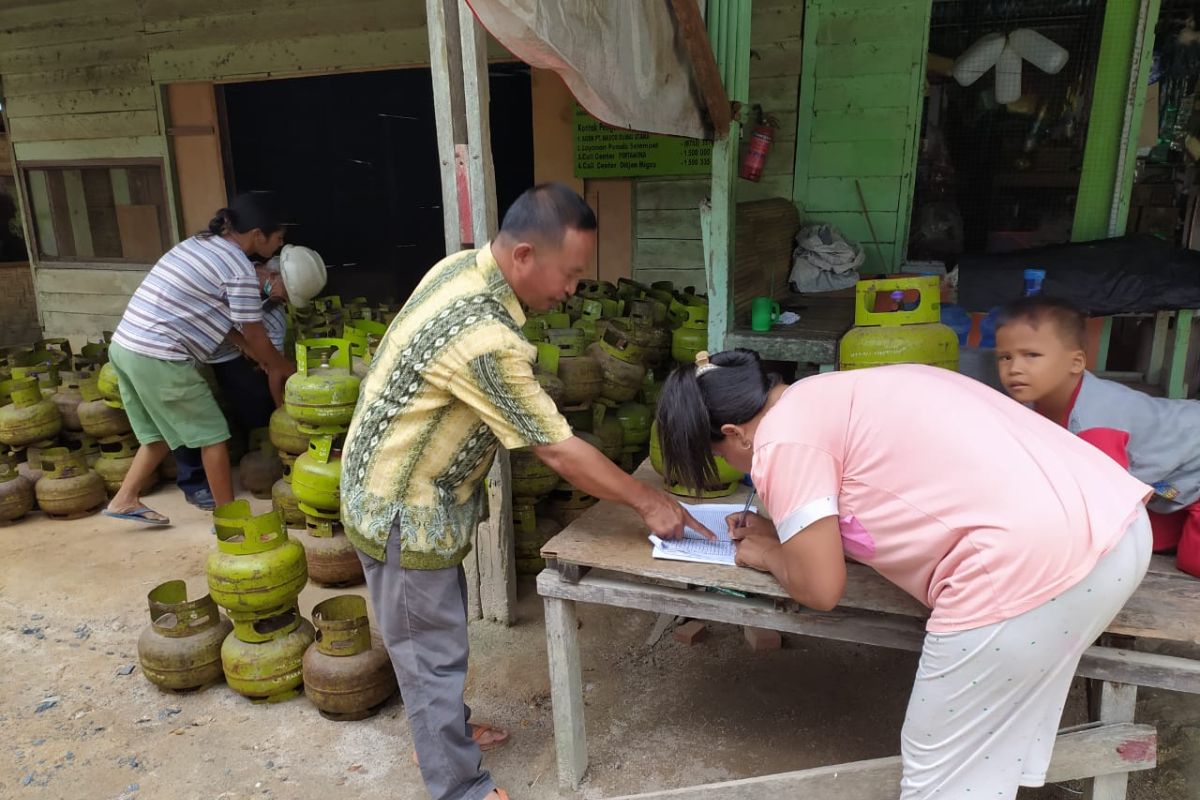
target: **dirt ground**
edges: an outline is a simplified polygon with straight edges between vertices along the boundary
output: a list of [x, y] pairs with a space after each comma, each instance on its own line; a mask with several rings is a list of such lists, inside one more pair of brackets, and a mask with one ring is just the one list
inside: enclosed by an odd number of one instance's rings
[[[164, 694], [147, 682], [136, 665], [136, 640], [147, 622], [146, 593], [163, 580], [186, 579], [193, 595], [204, 591], [203, 562], [213, 543], [206, 514], [191, 508], [173, 488], [157, 491], [149, 501], [176, 521], [169, 529], [143, 528], [100, 517], [60, 523], [35, 515], [0, 532], [0, 798], [171, 800], [212, 799], [425, 798], [401, 705], [393, 700], [372, 720], [349, 723], [328, 722], [303, 698], [276, 705], [254, 705], [221, 684], [191, 695]], [[573, 797], [583, 800], [893, 755], [916, 660], [911, 654], [789, 636], [782, 651], [753, 655], [733, 626], [711, 624], [709, 639], [689, 649], [667, 636], [651, 647], [645, 643], [655, 617], [646, 613], [582, 606], [582, 641], [590, 759], [588, 778], [578, 794], [557, 790], [541, 606], [529, 581], [523, 585], [519, 624], [511, 629], [482, 623], [471, 626], [472, 668], [467, 697], [478, 718], [510, 727], [512, 745], [487, 755], [484, 763], [515, 800]], [[1200, 697], [1142, 690], [1138, 719], [1159, 724], [1159, 769], [1133, 776], [1131, 796], [1140, 800], [1193, 800], [1200, 785]], [[1071, 785], [1024, 792], [1022, 798], [1077, 798], [1081, 787]], [[332, 592], [309, 587], [300, 598], [303, 613]], [[1082, 693], [1077, 687], [1066, 724], [1082, 720]]]

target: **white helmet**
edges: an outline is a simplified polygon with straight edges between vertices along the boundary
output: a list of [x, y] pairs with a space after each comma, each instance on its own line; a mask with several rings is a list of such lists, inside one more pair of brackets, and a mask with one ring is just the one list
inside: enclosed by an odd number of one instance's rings
[[291, 244], [283, 246], [279, 258], [279, 269], [291, 306], [307, 306], [324, 288], [327, 278], [326, 266], [320, 255], [310, 248]]

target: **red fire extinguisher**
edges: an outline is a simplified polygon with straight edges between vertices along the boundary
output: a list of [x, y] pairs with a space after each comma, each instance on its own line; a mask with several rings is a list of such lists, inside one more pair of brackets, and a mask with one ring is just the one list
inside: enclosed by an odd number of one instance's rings
[[757, 115], [757, 122], [750, 137], [749, 148], [741, 163], [739, 174], [741, 178], [757, 183], [761, 178], [767, 156], [773, 142], [774, 131], [778, 124], [776, 118], [771, 115], [763, 115], [761, 107], [756, 105]]

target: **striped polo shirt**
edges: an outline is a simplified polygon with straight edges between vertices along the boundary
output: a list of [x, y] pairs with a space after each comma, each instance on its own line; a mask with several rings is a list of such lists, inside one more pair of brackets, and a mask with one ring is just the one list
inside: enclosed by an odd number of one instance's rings
[[[262, 322], [265, 328], [269, 339], [277, 350], [283, 353], [285, 344], [287, 323], [285, 305], [281, 303], [273, 303], [262, 308]], [[222, 344], [206, 361], [211, 364], [223, 363], [234, 360], [242, 355], [241, 351], [227, 339]]]
[[234, 244], [219, 236], [190, 237], [167, 252], [150, 271], [132, 297], [112, 339], [132, 352], [161, 360], [178, 361], [193, 359], [206, 362], [218, 349], [234, 325], [262, 322], [261, 296], [254, 267], [245, 254]]

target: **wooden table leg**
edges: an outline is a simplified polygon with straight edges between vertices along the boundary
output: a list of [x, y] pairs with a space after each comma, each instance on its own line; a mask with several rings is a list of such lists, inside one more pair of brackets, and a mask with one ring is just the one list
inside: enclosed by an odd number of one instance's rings
[[[1137, 686], [1133, 684], [1125, 684], [1106, 681], [1100, 683], [1100, 691], [1098, 721], [1105, 722], [1132, 722], [1134, 718], [1137, 693]], [[1119, 772], [1100, 776], [1092, 779], [1085, 795], [1086, 800], [1125, 800], [1127, 794], [1128, 772]]]
[[563, 789], [574, 790], [579, 786], [587, 767], [587, 754], [585, 724], [585, 711], [583, 699], [576, 605], [574, 601], [545, 597], [544, 601], [548, 656], [559, 784]]

